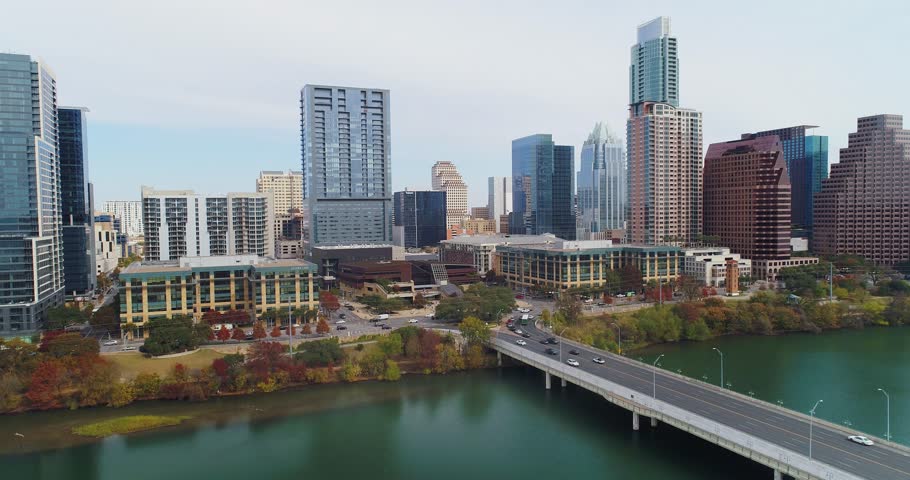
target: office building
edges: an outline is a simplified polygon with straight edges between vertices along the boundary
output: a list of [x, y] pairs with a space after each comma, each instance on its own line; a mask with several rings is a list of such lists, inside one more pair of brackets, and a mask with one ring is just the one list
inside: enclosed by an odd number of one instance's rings
[[483, 218], [467, 218], [462, 221], [461, 226], [463, 233], [468, 235], [483, 234], [496, 234], [497, 226], [497, 222], [491, 219]]
[[441, 241], [446, 239], [446, 208], [447, 194], [443, 191], [407, 191], [395, 192], [393, 200], [394, 212], [394, 227], [397, 239], [396, 245], [408, 248], [418, 248], [437, 245]]
[[95, 257], [93, 215], [93, 194], [89, 176], [87, 149], [87, 129], [86, 114], [88, 110], [84, 108], [59, 107], [57, 111], [58, 125], [58, 150], [61, 174], [60, 178], [61, 212], [63, 223], [61, 229], [64, 284], [66, 295], [71, 298], [92, 294], [96, 287]]
[[2, 158], [0, 165], [0, 291], [0, 335], [29, 337], [43, 325], [48, 309], [62, 304], [65, 290], [62, 265], [60, 161], [58, 157], [56, 80], [54, 74], [42, 63], [26, 55], [0, 53], [0, 146]]
[[793, 228], [797, 234], [811, 234], [813, 202], [814, 194], [820, 190], [822, 181], [828, 176], [828, 136], [807, 135], [807, 130], [817, 128], [816, 126], [802, 125], [791, 127], [759, 132], [752, 134], [744, 134], [741, 138], [746, 139], [764, 136], [777, 136], [780, 141], [786, 163], [791, 186], [791, 220]]
[[574, 204], [574, 147], [570, 146], [556, 145], [549, 134], [537, 134], [517, 139], [512, 141], [512, 193], [513, 203], [509, 229], [510, 233], [535, 235], [551, 233], [561, 238], [572, 239], [576, 238], [576, 220]]
[[849, 135], [848, 146], [840, 150], [840, 162], [832, 165], [830, 177], [822, 182], [821, 190], [815, 196], [814, 225], [812, 243], [814, 252], [824, 255], [858, 255], [876, 264], [892, 265], [910, 261], [910, 130], [904, 129], [902, 115], [876, 115], [858, 119], [857, 131]]
[[303, 182], [303, 173], [299, 171], [261, 171], [259, 176], [256, 181], [256, 193], [271, 193], [274, 202], [273, 209], [277, 214], [287, 213], [290, 209], [295, 209], [298, 211], [304, 211]]
[[550, 234], [545, 235], [469, 235], [456, 237], [442, 242], [439, 251], [440, 261], [444, 263], [457, 264], [469, 264], [474, 266], [479, 274], [484, 275], [494, 267], [493, 256], [496, 251], [497, 247], [509, 245], [537, 245], [563, 241]]
[[142, 236], [144, 233], [142, 221], [142, 201], [119, 201], [108, 201], [104, 203], [104, 211], [114, 215], [120, 222], [120, 227], [119, 232], [130, 237]]
[[361, 243], [388, 243], [392, 241], [391, 200], [391, 134], [389, 90], [312, 85], [306, 85], [301, 92], [301, 118], [302, 160], [304, 180], [303, 195], [307, 203], [310, 246]]
[[584, 235], [625, 228], [626, 192], [627, 186], [624, 148], [620, 139], [611, 133], [604, 123], [597, 123], [594, 129], [584, 143], [581, 153], [581, 168], [577, 175], [577, 199], [580, 228]]
[[[697, 280], [703, 285], [713, 287], [728, 287], [729, 263], [733, 263], [739, 276], [751, 276], [751, 260], [743, 258], [726, 247], [702, 247], [682, 249], [682, 273]], [[738, 285], [738, 277], [732, 280]]]
[[271, 206], [271, 195], [267, 193], [229, 193], [225, 195], [203, 196], [189, 190], [167, 191], [142, 187], [143, 220], [145, 235], [145, 259], [153, 261], [175, 260], [187, 256], [256, 255], [274, 257], [274, 216]]
[[112, 273], [117, 268], [119, 260], [124, 256], [124, 249], [126, 242], [122, 244], [120, 242], [119, 234], [115, 226], [113, 215], [106, 213], [94, 216], [93, 227], [94, 256], [95, 260], [93, 276]]
[[[487, 206], [490, 218], [497, 222], [497, 233], [508, 233], [508, 216], [512, 209], [512, 181], [511, 177], [488, 177], [488, 204]], [[505, 217], [505, 223], [501, 220]]]
[[308, 254], [318, 269], [318, 273], [328, 282], [334, 280], [339, 271], [339, 264], [344, 263], [370, 261], [404, 260], [404, 249], [390, 244], [352, 244], [350, 245], [332, 245], [311, 247]]
[[477, 219], [492, 219], [489, 208], [485, 206], [481, 207], [472, 207], [470, 217]]
[[670, 20], [665, 17], [660, 17], [638, 27], [638, 43], [632, 47], [632, 60], [630, 68], [630, 111], [626, 135], [628, 161], [627, 175], [628, 193], [627, 237], [631, 243], [658, 244], [684, 244], [695, 240], [701, 235], [702, 213], [702, 114], [695, 110], [679, 108], [679, 71], [676, 39], [670, 35]]
[[790, 185], [781, 144], [776, 136], [764, 136], [751, 139], [710, 144], [705, 160], [704, 173], [704, 234], [709, 237], [716, 237], [718, 243], [729, 247], [732, 251], [752, 260], [782, 260], [790, 257]]
[[431, 183], [433, 191], [444, 191], [446, 195], [446, 226], [450, 227], [459, 225], [463, 219], [468, 217], [467, 186], [453, 163], [448, 161], [438, 161], [433, 166], [431, 170]]
[[316, 282], [315, 265], [301, 260], [278, 260], [251, 255], [213, 257], [183, 257], [163, 262], [145, 261], [132, 263], [120, 273], [120, 323], [130, 338], [144, 338], [148, 336], [147, 322], [157, 318], [171, 318], [175, 315], [189, 315], [198, 321], [207, 310], [223, 311], [238, 310], [247, 312], [252, 318], [270, 310], [285, 312], [290, 308], [316, 309], [318, 302], [318, 286]]

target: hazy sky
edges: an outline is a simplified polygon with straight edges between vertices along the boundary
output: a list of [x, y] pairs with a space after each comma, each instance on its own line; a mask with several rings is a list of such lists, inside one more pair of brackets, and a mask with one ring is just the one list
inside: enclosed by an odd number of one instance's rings
[[704, 112], [705, 144], [738, 138], [740, 133], [801, 124], [819, 125], [818, 133], [830, 135], [830, 162], [835, 163], [858, 117], [886, 112], [910, 116], [910, 39], [910, 2], [902, 1], [717, 1], [391, 1], [170, 1], [29, 0], [4, 3], [0, 50], [42, 57], [58, 77], [59, 104], [90, 108], [90, 176], [95, 185], [97, 208], [108, 199], [139, 199], [141, 184], [164, 188], [190, 188], [207, 193], [254, 190], [258, 170], [300, 169], [299, 90], [306, 82], [391, 89], [393, 189], [430, 187], [430, 166], [437, 160], [453, 160], [466, 178], [471, 206], [486, 204], [486, 177], [510, 174], [511, 139], [535, 133], [552, 133], [556, 142], [580, 147], [596, 121], [603, 120], [624, 137], [627, 112], [629, 47], [635, 42], [636, 26], [661, 14], [672, 17], [672, 33], [679, 38], [681, 106]]

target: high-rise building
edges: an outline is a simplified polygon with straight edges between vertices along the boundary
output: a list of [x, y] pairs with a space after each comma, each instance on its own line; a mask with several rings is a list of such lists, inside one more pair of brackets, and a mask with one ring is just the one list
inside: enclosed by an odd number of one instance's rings
[[86, 108], [61, 108], [57, 109], [58, 127], [58, 149], [61, 173], [61, 211], [63, 223], [61, 228], [64, 283], [66, 294], [75, 296], [92, 293], [96, 287], [95, 258], [93, 216], [93, 194], [88, 171]]
[[627, 122], [627, 149], [628, 161], [627, 176], [628, 192], [627, 239], [634, 243], [657, 244], [679, 244], [693, 241], [701, 235], [702, 177], [702, 114], [694, 110], [678, 108], [678, 65], [676, 39], [670, 36], [669, 18], [661, 17], [638, 27], [638, 43], [632, 47], [632, 64], [630, 68], [630, 116]]
[[302, 159], [304, 181], [303, 194], [307, 202], [310, 246], [348, 244], [382, 244], [391, 242], [391, 209], [390, 102], [388, 90], [312, 85], [306, 85], [301, 92], [301, 117]]
[[467, 185], [466, 185], [457, 169], [453, 163], [448, 161], [437, 161], [433, 166], [431, 170], [431, 182], [433, 190], [446, 192], [446, 226], [451, 227], [460, 224], [463, 219], [469, 217], [467, 196]]
[[278, 214], [285, 214], [291, 209], [304, 210], [303, 199], [303, 173], [299, 171], [261, 171], [259, 176], [256, 181], [256, 192], [260, 193], [271, 192], [274, 203], [274, 211]]
[[858, 119], [858, 131], [849, 135], [848, 146], [840, 150], [840, 162], [831, 166], [830, 178], [822, 181], [822, 187], [815, 197], [814, 225], [812, 242], [814, 252], [825, 255], [859, 255], [877, 264], [892, 265], [910, 260], [910, 130], [904, 129], [902, 115], [877, 115]]
[[779, 138], [783, 150], [792, 190], [791, 197], [791, 220], [794, 228], [798, 231], [811, 232], [812, 224], [813, 196], [821, 189], [821, 183], [828, 175], [828, 136], [806, 135], [807, 130], [818, 127], [807, 125], [797, 126], [742, 135], [743, 139], [774, 135]]
[[584, 143], [581, 153], [581, 168], [577, 176], [577, 198], [581, 227], [587, 234], [625, 228], [626, 192], [627, 186], [624, 148], [620, 139], [611, 133], [605, 124], [597, 123], [594, 129]]
[[719, 243], [729, 247], [732, 251], [752, 260], [781, 260], [790, 258], [790, 184], [783, 152], [779, 139], [775, 136], [764, 136], [746, 140], [716, 143], [709, 146], [705, 160], [704, 175], [704, 235], [710, 237], [716, 237]]
[[140, 236], [144, 234], [142, 219], [142, 201], [125, 201], [117, 200], [115, 201], [106, 201], [104, 204], [104, 211], [113, 214], [116, 218], [120, 220], [120, 233], [131, 237], [136, 236]]
[[471, 207], [471, 218], [480, 219], [491, 219], [490, 210], [487, 206], [481, 207]]
[[395, 222], [394, 227], [400, 240], [395, 244], [408, 248], [417, 248], [436, 245], [441, 241], [446, 239], [446, 191], [407, 191], [395, 192], [393, 201]]
[[551, 134], [537, 134], [517, 139], [512, 141], [512, 158], [513, 204], [509, 228], [510, 234], [526, 234], [535, 235], [551, 233], [562, 239], [576, 239], [576, 223], [574, 209], [574, 147], [554, 144]]
[[506, 219], [508, 215], [512, 210], [512, 177], [488, 177], [488, 209], [491, 217], [497, 224], [497, 233], [508, 233], [508, 219], [503, 226], [501, 220], [505, 215]]
[[0, 53], [0, 160], [0, 270], [0, 336], [29, 336], [42, 326], [48, 309], [62, 304], [65, 292], [62, 265], [60, 170], [57, 143], [57, 108], [55, 76], [44, 64], [26, 55]]
[[144, 186], [142, 190], [143, 218], [145, 234], [145, 260], [172, 260], [188, 256], [211, 256], [251, 254], [274, 257], [274, 216], [271, 206], [271, 195], [267, 193], [230, 193], [218, 196], [203, 196], [188, 190], [174, 191], [160, 191]]
[[119, 260], [123, 255], [123, 250], [121, 246], [118, 242], [118, 231], [115, 226], [115, 216], [109, 213], [102, 213], [94, 217], [93, 228], [94, 257], [95, 261], [93, 267], [95, 276], [102, 274], [108, 274], [117, 268]]

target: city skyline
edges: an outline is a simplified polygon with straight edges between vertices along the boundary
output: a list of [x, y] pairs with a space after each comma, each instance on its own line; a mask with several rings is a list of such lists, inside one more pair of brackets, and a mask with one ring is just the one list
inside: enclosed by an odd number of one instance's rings
[[[529, 133], [548, 132], [579, 147], [592, 122], [602, 119], [618, 129], [627, 115], [629, 79], [626, 69], [632, 28], [659, 15], [672, 16], [674, 33], [686, 42], [680, 57], [681, 87], [680, 104], [695, 106], [705, 113], [705, 144], [727, 140], [745, 132], [805, 124], [821, 125], [816, 133], [829, 136], [830, 163], [836, 163], [856, 118], [885, 112], [899, 114], [910, 111], [910, 100], [888, 94], [900, 90], [900, 75], [878, 79], [874, 67], [900, 55], [899, 19], [907, 17], [907, 6], [882, 4], [861, 12], [833, 9], [829, 22], [816, 22], [817, 8], [807, 5], [787, 5], [788, 16], [773, 15], [775, 8], [747, 6], [723, 21], [716, 3], [691, 7], [657, 3], [643, 7], [585, 7], [588, 14], [580, 17], [571, 5], [522, 9], [527, 33], [501, 20], [510, 14], [508, 4], [489, 9], [489, 21], [471, 20], [477, 35], [464, 47], [443, 38], [446, 32], [426, 35], [422, 45], [411, 45], [413, 35], [424, 33], [419, 21], [400, 24], [396, 19], [438, 15], [470, 15], [470, 8], [453, 12], [440, 5], [409, 14], [393, 3], [382, 15], [397, 28], [385, 29], [379, 43], [398, 49], [400, 56], [371, 60], [362, 69], [345, 65], [343, 54], [377, 31], [372, 26], [324, 53], [278, 46], [293, 35], [296, 46], [318, 34], [319, 28], [302, 32], [280, 21], [261, 39], [243, 38], [247, 48], [264, 54], [250, 69], [269, 73], [236, 76], [229, 55], [232, 48], [203, 38], [221, 39], [229, 30], [199, 22], [195, 10], [176, 22], [175, 43], [153, 44], [141, 35], [168, 7], [151, 8], [143, 20], [128, 18], [113, 23], [104, 8], [87, 20], [86, 32], [97, 21], [129, 41], [130, 50], [90, 37], [78, 46], [60, 39], [72, 29], [63, 13], [40, 11], [58, 30], [37, 38], [23, 30], [28, 22], [12, 22], [0, 37], [5, 49], [44, 58], [62, 79], [61, 104], [84, 104], [93, 110], [89, 134], [97, 206], [108, 200], [139, 200], [140, 186], [119, 177], [123, 161], [161, 164], [146, 182], [215, 193], [250, 189], [247, 182], [261, 170], [299, 169], [297, 92], [306, 83], [356, 84], [389, 89], [396, 98], [393, 164], [414, 168], [396, 169], [391, 190], [428, 187], [423, 171], [439, 160], [455, 161], [469, 185], [482, 185], [489, 175], [508, 175], [510, 140]], [[581, 72], [576, 91], [558, 97], [543, 87], [567, 82], [550, 74], [528, 79], [526, 62], [536, 48], [559, 57], [565, 68]], [[264, 14], [226, 5], [225, 25], [248, 25], [244, 31], [266, 30]], [[758, 80], [743, 74], [756, 57], [774, 60], [784, 74]], [[533, 33], [552, 19], [572, 16], [571, 33], [538, 40]], [[822, 37], [826, 48], [813, 48], [810, 55], [772, 56], [766, 53], [784, 51], [792, 44], [814, 45]], [[153, 65], [170, 64], [189, 73], [178, 79], [150, 71]], [[10, 18], [31, 16], [41, 5], [11, 5]], [[517, 41], [484, 52], [473, 44], [490, 44], [505, 33]], [[186, 166], [190, 178], [178, 182], [166, 181], [170, 170]], [[874, 24], [877, 37], [858, 35], [855, 40], [838, 34], [842, 30], [868, 31]], [[485, 205], [484, 189], [471, 189], [469, 205]], [[777, 34], [769, 38], [758, 27], [774, 19]], [[128, 78], [143, 83], [135, 89], [111, 88]], [[329, 14], [316, 5], [308, 16], [316, 22]], [[850, 79], [830, 75], [832, 70], [850, 67]], [[428, 68], [418, 70], [408, 58], [423, 58]], [[175, 44], [187, 47], [191, 55], [174, 55]], [[223, 165], [221, 176], [203, 174], [216, 165]], [[787, 77], [801, 77], [804, 88], [795, 88]], [[460, 124], [458, 136], [448, 135], [451, 124]], [[857, 96], [841, 96], [841, 91], [859, 91]], [[713, 68], [720, 57], [728, 68]], [[735, 22], [740, 14], [756, 21]], [[858, 85], [873, 85], [877, 88], [856, 90]], [[97, 52], [88, 63], [84, 52]], [[598, 63], [587, 60], [597, 51]], [[715, 42], [718, 35], [732, 41]], [[582, 28], [590, 23], [602, 28]], [[441, 54], [425, 56], [432, 49]]]

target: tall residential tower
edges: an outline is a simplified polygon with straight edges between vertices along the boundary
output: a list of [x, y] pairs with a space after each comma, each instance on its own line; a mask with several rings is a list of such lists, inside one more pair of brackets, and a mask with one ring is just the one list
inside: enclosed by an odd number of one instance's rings
[[576, 236], [576, 221], [573, 207], [574, 147], [570, 146], [556, 145], [550, 134], [537, 134], [513, 140], [512, 151], [513, 210], [510, 216], [509, 230], [511, 234], [537, 234], [551, 233], [562, 239], [574, 240]]
[[96, 288], [93, 212], [94, 208], [92, 186], [89, 180], [86, 115], [87, 109], [60, 107], [57, 112], [58, 122], [58, 145], [61, 173], [61, 211], [63, 223], [61, 228], [65, 294], [72, 296], [91, 294]]
[[490, 217], [496, 222], [496, 229], [497, 233], [508, 233], [508, 215], [512, 210], [512, 181], [511, 177], [488, 177], [488, 204], [487, 206]]

